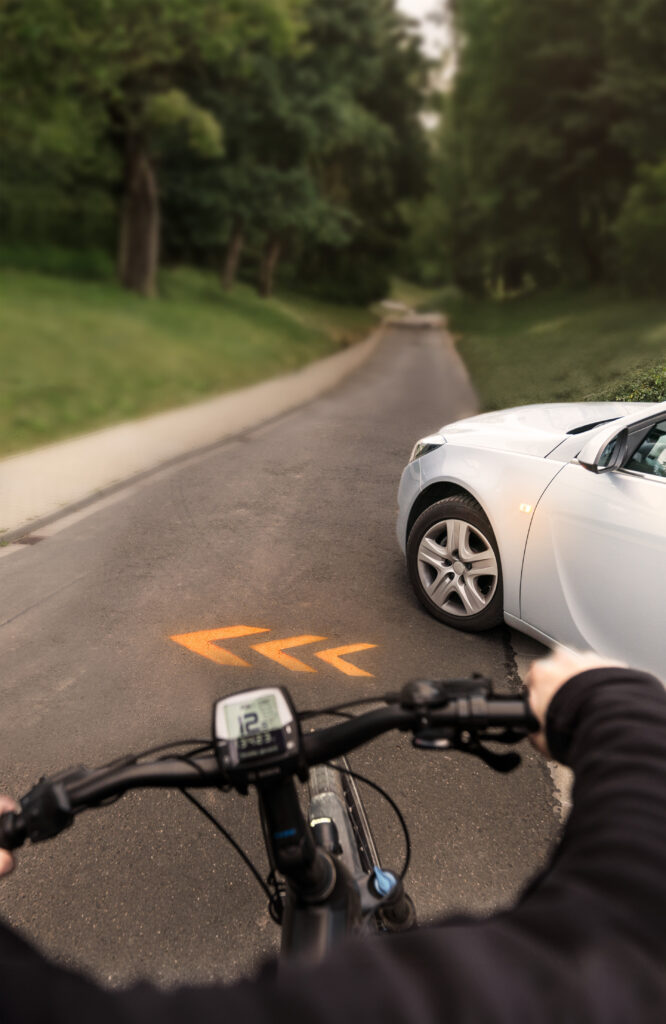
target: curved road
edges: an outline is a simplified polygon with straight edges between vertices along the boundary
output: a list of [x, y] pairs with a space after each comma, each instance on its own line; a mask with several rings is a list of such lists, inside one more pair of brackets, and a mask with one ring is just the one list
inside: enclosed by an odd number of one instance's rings
[[[208, 736], [212, 701], [247, 685], [286, 684], [301, 708], [397, 688], [412, 677], [487, 673], [505, 687], [515, 684], [513, 656], [503, 628], [478, 637], [450, 630], [427, 616], [411, 594], [393, 532], [398, 478], [415, 438], [473, 410], [474, 395], [447, 337], [439, 330], [395, 325], [360, 372], [314, 403], [122, 491], [110, 502], [91, 507], [35, 546], [13, 545], [0, 560], [0, 702], [0, 782], [2, 789], [20, 795], [42, 775], [78, 763], [91, 765], [168, 739]], [[45, 949], [115, 985], [142, 974], [162, 983], [238, 977], [276, 947], [277, 930], [266, 914], [264, 897], [236, 855], [178, 793], [130, 794], [111, 809], [82, 816], [58, 841], [21, 851], [19, 871], [2, 886], [2, 912]], [[479, 912], [508, 902], [543, 860], [558, 828], [550, 777], [545, 766], [528, 749], [522, 769], [504, 778], [464, 755], [417, 753], [401, 735], [385, 737], [355, 755], [351, 763], [389, 789], [406, 813], [414, 846], [409, 885], [422, 920], [463, 907]], [[254, 798], [214, 795], [207, 800], [259, 863], [265, 865]], [[267, 631], [227, 642], [226, 647], [249, 666], [219, 664], [171, 640], [172, 636], [241, 625]], [[399, 864], [401, 837], [390, 812], [373, 797], [367, 799], [386, 864]], [[301, 664], [274, 661], [251, 645], [301, 637], [311, 640], [285, 652]], [[316, 653], [356, 644], [372, 645], [348, 655], [347, 661], [370, 675], [349, 675]]]

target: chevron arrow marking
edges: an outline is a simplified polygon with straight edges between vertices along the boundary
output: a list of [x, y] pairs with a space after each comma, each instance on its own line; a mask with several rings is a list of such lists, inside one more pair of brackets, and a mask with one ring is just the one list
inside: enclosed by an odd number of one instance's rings
[[252, 645], [253, 649], [264, 656], [293, 671], [314, 673], [315, 670], [295, 657], [285, 654], [284, 650], [325, 640], [325, 637], [313, 635], [301, 635]]
[[221, 665], [249, 667], [248, 662], [224, 648], [217, 645], [217, 641], [236, 638], [269, 631], [265, 628], [250, 627], [241, 625], [170, 636], [170, 639], [183, 646], [189, 650]]
[[376, 647], [377, 645], [365, 643], [348, 645], [322, 651], [316, 652], [316, 656], [341, 672], [350, 676], [361, 676], [372, 677], [372, 674], [354, 665], [342, 660], [343, 656], [348, 655], [364, 650]]

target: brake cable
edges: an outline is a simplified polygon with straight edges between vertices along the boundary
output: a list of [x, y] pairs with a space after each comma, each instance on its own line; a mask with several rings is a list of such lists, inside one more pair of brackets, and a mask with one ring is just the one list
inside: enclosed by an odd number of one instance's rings
[[347, 775], [364, 784], [376, 791], [381, 796], [385, 799], [394, 812], [402, 829], [405, 841], [405, 857], [403, 865], [398, 874], [401, 880], [405, 877], [408, 870], [411, 859], [411, 840], [407, 824], [403, 815], [397, 804], [389, 794], [377, 783], [363, 775], [354, 771], [349, 768], [345, 768], [332, 762], [327, 762], [327, 766], [337, 771], [338, 773]]
[[323, 715], [339, 715], [345, 708], [373, 704], [386, 704], [395, 703], [398, 699], [399, 694], [393, 694], [392, 693], [379, 695], [375, 697], [360, 698], [342, 702], [339, 704], [319, 709], [309, 709], [298, 712], [299, 720], [306, 719]]
[[[345, 768], [333, 762], [327, 762], [327, 766], [341, 774], [345, 774], [365, 784], [374, 790], [385, 799], [393, 811], [402, 829], [405, 841], [405, 857], [402, 868], [398, 874], [401, 880], [406, 876], [411, 859], [411, 840], [407, 824], [401, 811], [394, 799], [376, 782], [354, 771], [350, 768]], [[320, 710], [309, 710], [299, 714], [299, 718], [305, 717], [307, 718], [325, 715], [344, 718], [349, 720], [355, 717], [342, 709], [369, 703], [394, 703], [398, 698], [398, 694], [386, 694], [376, 698], [362, 698], [349, 701]]]
[[198, 799], [185, 789], [179, 789], [183, 796], [195, 806], [232, 846], [252, 873], [268, 899], [270, 908], [274, 899], [274, 892], [269, 887], [269, 883], [265, 882], [260, 873], [248, 855], [233, 836]]
[[135, 762], [147, 756], [163, 752], [181, 746], [191, 746], [201, 749], [192, 750], [188, 751], [188, 757], [196, 753], [203, 751], [212, 747], [212, 743], [210, 739], [187, 739], [189, 740], [172, 741], [157, 745], [132, 756]]
[[[140, 760], [148, 756], [178, 747], [192, 747], [184, 754], [180, 755], [176, 754], [171, 756], [195, 764], [187, 759], [196, 754], [211, 749], [212, 745], [211, 740], [195, 739], [170, 741], [144, 750], [135, 754], [124, 755], [94, 769], [85, 772], [85, 781], [96, 779], [100, 780], [112, 774], [121, 767], [137, 764]], [[104, 807], [111, 806], [123, 796], [125, 792], [120, 792], [98, 802], [95, 806]], [[72, 815], [76, 816], [87, 809], [86, 805], [72, 809]], [[157, 760], [164, 760], [164, 757]]]

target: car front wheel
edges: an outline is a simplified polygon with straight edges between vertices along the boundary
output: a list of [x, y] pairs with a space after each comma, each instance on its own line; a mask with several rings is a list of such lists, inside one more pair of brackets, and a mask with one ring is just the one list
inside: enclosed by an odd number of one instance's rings
[[498, 625], [503, 619], [502, 573], [497, 545], [490, 523], [478, 503], [466, 495], [456, 495], [439, 501], [422, 512], [410, 530], [407, 547], [407, 562], [411, 581], [418, 598], [431, 614], [448, 625], [467, 631], [482, 631]]

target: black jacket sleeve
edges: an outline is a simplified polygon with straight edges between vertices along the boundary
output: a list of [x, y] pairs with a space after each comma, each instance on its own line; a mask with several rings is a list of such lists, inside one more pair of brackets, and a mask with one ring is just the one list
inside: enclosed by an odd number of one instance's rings
[[4, 1024], [64, 1024], [73, 1021], [167, 1024], [239, 1020], [246, 1024], [277, 1022], [331, 1024], [421, 1024], [479, 1022], [582, 1024], [662, 1024], [666, 1018], [666, 693], [653, 677], [624, 669], [597, 669], [580, 674], [558, 691], [548, 712], [547, 733], [552, 753], [575, 770], [573, 810], [549, 867], [533, 882], [515, 909], [485, 920], [445, 923], [398, 936], [344, 945], [316, 968], [292, 966], [232, 986], [183, 989], [166, 995], [144, 985], [122, 993], [106, 993], [85, 979], [48, 963], [7, 930], [0, 930], [0, 1021]]

